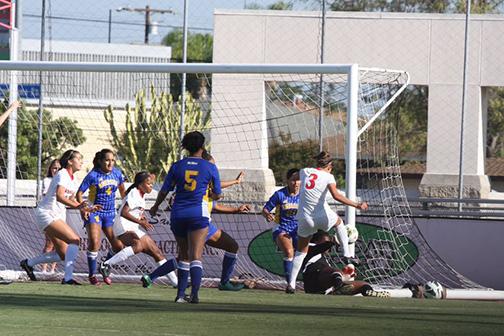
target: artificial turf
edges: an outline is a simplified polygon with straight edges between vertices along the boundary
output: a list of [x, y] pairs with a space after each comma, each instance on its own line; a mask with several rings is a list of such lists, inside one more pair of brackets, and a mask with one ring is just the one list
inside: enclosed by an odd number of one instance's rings
[[177, 304], [173, 302], [176, 290], [159, 286], [145, 289], [138, 285], [116, 284], [110, 287], [78, 286], [65, 286], [55, 283], [33, 282], [0, 286], [0, 335], [87, 335], [266, 335], [343, 335], [504, 335], [504, 303], [498, 302], [399, 299], [310, 295], [299, 293], [290, 295], [277, 291], [245, 290], [238, 292], [224, 292], [213, 289], [201, 289], [201, 304]]

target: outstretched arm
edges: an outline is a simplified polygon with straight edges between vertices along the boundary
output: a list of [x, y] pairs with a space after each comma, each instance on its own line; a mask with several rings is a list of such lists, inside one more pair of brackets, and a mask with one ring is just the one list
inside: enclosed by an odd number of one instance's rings
[[351, 206], [364, 211], [368, 209], [368, 204], [365, 202], [361, 202], [361, 203], [353, 201], [349, 199], [340, 193], [337, 189], [335, 184], [330, 184], [329, 183], [328, 188], [333, 198], [337, 201], [341, 203], [346, 205]]
[[14, 101], [0, 117], [0, 128], [5, 121], [10, 115], [14, 110], [21, 106], [21, 103], [18, 101]]
[[149, 212], [152, 215], [150, 216], [155, 216], [161, 203], [163, 202], [166, 197], [168, 193], [169, 192], [167, 192], [160, 190], [158, 193], [155, 203], [150, 209]]
[[222, 189], [227, 188], [234, 185], [239, 184], [243, 181], [244, 175], [244, 173], [245, 172], [241, 171], [235, 180], [227, 181], [221, 181], [221, 187]]
[[214, 205], [213, 209], [218, 212], [221, 213], [248, 213], [250, 210], [250, 206], [246, 204], [241, 205], [238, 207], [234, 207], [226, 206], [219, 204], [214, 204]]

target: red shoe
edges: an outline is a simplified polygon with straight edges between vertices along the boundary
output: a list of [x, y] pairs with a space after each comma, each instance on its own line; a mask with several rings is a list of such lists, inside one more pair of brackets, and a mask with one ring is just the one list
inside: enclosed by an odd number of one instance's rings
[[100, 283], [96, 276], [93, 275], [88, 278], [91, 285], [100, 286], [102, 285]]
[[111, 285], [112, 283], [112, 281], [110, 277], [103, 277], [103, 282], [108, 285]]

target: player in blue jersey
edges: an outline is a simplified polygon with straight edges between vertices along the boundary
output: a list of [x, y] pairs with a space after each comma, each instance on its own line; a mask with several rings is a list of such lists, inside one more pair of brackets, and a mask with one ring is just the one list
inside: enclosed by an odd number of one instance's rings
[[[288, 285], [289, 284], [293, 265], [294, 252], [297, 245], [297, 234], [298, 224], [296, 217], [299, 201], [299, 190], [300, 184], [299, 173], [299, 169], [294, 168], [287, 171], [287, 186], [275, 192], [264, 206], [262, 213], [268, 222], [275, 222], [279, 224], [273, 231], [273, 238], [279, 249], [281, 249], [284, 255], [283, 264], [285, 277]], [[287, 285], [286, 292], [289, 293], [295, 292]], [[271, 211], [275, 209], [274, 215]]]
[[[179, 263], [178, 274], [178, 290], [175, 302], [184, 301], [184, 291], [187, 286], [189, 272], [191, 276], [191, 303], [199, 303], [198, 293], [201, 283], [203, 268], [201, 260], [210, 221], [210, 214], [205, 196], [210, 184], [211, 190], [208, 196], [213, 200], [219, 200], [221, 192], [221, 183], [219, 174], [216, 166], [202, 158], [204, 147], [205, 138], [202, 133], [195, 131], [186, 134], [182, 140], [182, 147], [189, 152], [189, 156], [173, 164], [165, 178], [161, 191], [165, 196], [169, 191], [178, 190], [175, 198], [171, 213], [171, 227], [180, 250], [188, 252], [189, 266]], [[158, 207], [163, 200], [159, 194], [153, 208]]]
[[[115, 167], [115, 155], [113, 151], [109, 149], [103, 149], [96, 153], [93, 162], [94, 167], [86, 176], [80, 186], [76, 196], [77, 200], [81, 202], [85, 192], [89, 189], [88, 201], [92, 204], [98, 204], [102, 206], [102, 210], [83, 216], [88, 236], [88, 247], [87, 256], [89, 272], [89, 282], [94, 285], [99, 285], [99, 282], [95, 275], [97, 268], [97, 258], [100, 245], [100, 229], [104, 233], [106, 237], [111, 244], [114, 251], [118, 251], [123, 248], [123, 244], [114, 236], [113, 227], [116, 213], [115, 204], [115, 199], [116, 191], [119, 190], [122, 199], [125, 195], [124, 178], [122, 173], [119, 169]], [[110, 278], [106, 277], [103, 281], [108, 285], [112, 284]]]
[[[231, 274], [232, 276], [237, 259], [239, 246], [237, 242], [227, 233], [213, 224], [212, 220], [210, 220], [208, 232], [206, 238], [206, 245], [222, 250], [225, 252], [222, 264], [222, 270], [220, 282], [218, 286], [219, 290], [230, 291], [238, 291], [245, 287], [241, 284], [233, 284], [230, 282]], [[245, 204], [235, 207], [227, 206], [214, 202], [210, 197], [211, 187], [210, 185], [204, 198], [208, 206], [209, 214], [213, 211], [230, 214], [243, 213], [250, 211], [250, 206]], [[241, 183], [244, 175], [241, 171], [236, 179], [229, 181], [221, 181], [221, 189], [223, 189]], [[188, 256], [186, 251], [180, 250], [178, 256], [179, 262], [187, 268], [189, 266], [188, 261]], [[205, 150], [201, 157], [215, 165], [214, 158]], [[157, 212], [159, 204], [156, 203], [151, 209], [151, 215], [155, 216]], [[161, 202], [165, 199], [167, 193], [160, 191], [159, 195]]]

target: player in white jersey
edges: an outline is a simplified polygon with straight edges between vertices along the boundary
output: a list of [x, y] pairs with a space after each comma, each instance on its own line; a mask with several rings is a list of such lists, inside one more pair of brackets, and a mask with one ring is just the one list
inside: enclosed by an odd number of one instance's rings
[[45, 253], [37, 257], [23, 260], [20, 265], [27, 273], [31, 280], [36, 280], [33, 270], [33, 266], [40, 263], [48, 263], [64, 260], [65, 272], [62, 284], [79, 285], [73, 278], [74, 263], [78, 253], [79, 237], [74, 231], [66, 222], [66, 206], [71, 208], [80, 209], [87, 213], [99, 210], [102, 206], [96, 206], [90, 207], [84, 202], [80, 203], [75, 200], [75, 194], [79, 185], [74, 177], [74, 173], [80, 170], [82, 165], [82, 155], [77, 151], [73, 150], [69, 150], [64, 153], [60, 159], [61, 168], [51, 182], [47, 192], [39, 204], [36, 210], [36, 217], [40, 230], [45, 233], [53, 241], [56, 251]]
[[145, 195], [151, 192], [155, 176], [147, 172], [143, 171], [135, 175], [134, 182], [128, 189], [122, 203], [114, 222], [113, 227], [114, 234], [126, 247], [104, 262], [100, 266], [100, 272], [104, 278], [108, 278], [111, 270], [111, 266], [122, 262], [134, 255], [142, 252], [152, 257], [158, 266], [150, 275], [144, 275], [141, 279], [144, 287], [150, 287], [155, 279], [167, 275], [171, 283], [176, 286], [177, 284], [177, 276], [174, 271], [177, 267], [177, 261], [173, 258], [167, 260], [159, 248], [154, 241], [144, 230], [148, 231], [154, 229], [153, 225], [149, 223], [144, 215], [145, 205]]
[[329, 154], [323, 151], [316, 156], [317, 164], [317, 168], [305, 168], [300, 171], [300, 180], [301, 180], [299, 205], [296, 218], [298, 221], [298, 239], [297, 250], [293, 262], [293, 266], [291, 279], [287, 293], [293, 293], [296, 285], [296, 280], [307, 252], [310, 240], [313, 234], [320, 230], [327, 232], [333, 227], [335, 227], [337, 236], [341, 244], [343, 250], [345, 263], [357, 263], [357, 260], [352, 259], [348, 246], [348, 238], [346, 230], [342, 220], [338, 216], [329, 206], [326, 200], [328, 191], [335, 200], [343, 204], [363, 210], [367, 210], [368, 206], [366, 202], [359, 203], [351, 200], [339, 193], [336, 187], [336, 182], [331, 172], [333, 168], [333, 160]]

